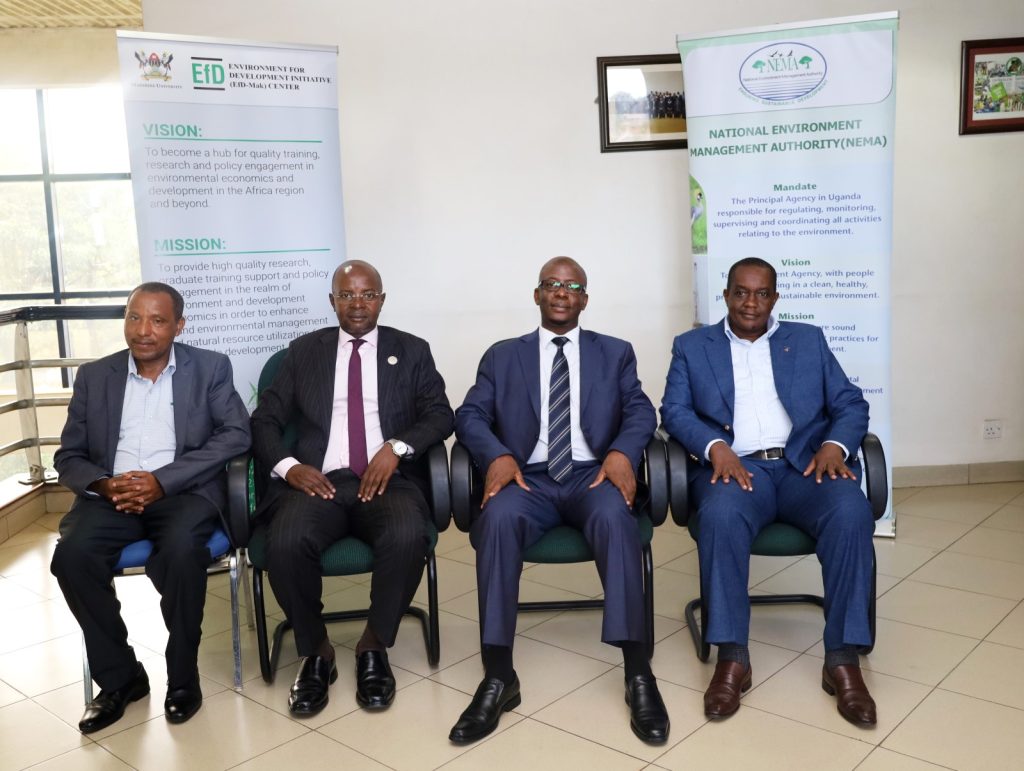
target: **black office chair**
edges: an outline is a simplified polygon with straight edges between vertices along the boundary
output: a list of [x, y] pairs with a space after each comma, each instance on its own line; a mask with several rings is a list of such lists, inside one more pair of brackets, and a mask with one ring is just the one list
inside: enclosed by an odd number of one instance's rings
[[[654, 436], [646, 447], [637, 478], [637, 492], [634, 506], [642, 545], [642, 562], [645, 624], [648, 643], [648, 656], [653, 657], [654, 634], [653, 559], [651, 549], [653, 528], [665, 522], [668, 506], [668, 483], [664, 441]], [[481, 471], [475, 466], [467, 449], [457, 441], [451, 451], [452, 510], [457, 529], [467, 533], [480, 513], [483, 483]], [[524, 562], [554, 564], [588, 562], [595, 558], [580, 530], [563, 525], [552, 529], [524, 553]], [[603, 599], [519, 602], [518, 611], [553, 611], [603, 608]]]
[[[752, 544], [751, 554], [761, 556], [802, 556], [816, 553], [816, 540], [795, 526], [775, 521], [760, 532]], [[885, 513], [888, 502], [888, 482], [884, 451], [877, 435], [868, 432], [861, 446], [861, 459], [866, 492], [875, 521]], [[687, 489], [689, 464], [697, 462], [676, 439], [668, 438], [667, 450], [672, 519], [681, 527], [687, 527], [692, 512]], [[685, 608], [685, 616], [699, 660], [708, 661], [711, 645], [705, 641], [707, 626], [707, 613], [701, 596], [690, 601]], [[824, 600], [820, 595], [806, 594], [752, 595], [750, 599], [751, 605], [768, 605], [794, 603], [811, 603], [823, 608]], [[872, 578], [868, 613], [871, 644], [861, 648], [861, 653], [868, 654], [873, 650], [876, 632], [876, 566], [873, 550]], [[698, 608], [701, 616], [699, 623], [695, 618]]]
[[[231, 514], [234, 533], [243, 535], [249, 561], [253, 569], [253, 593], [261, 674], [267, 683], [273, 682], [280, 653], [282, 638], [291, 625], [287, 620], [280, 622], [274, 631], [272, 645], [268, 645], [268, 633], [264, 598], [263, 575], [267, 568], [266, 526], [252, 521], [252, 515], [269, 478], [269, 469], [263, 469], [255, 462], [230, 469]], [[412, 605], [405, 613], [419, 619], [422, 625], [428, 661], [431, 666], [436, 666], [440, 657], [436, 560], [434, 552], [439, 532], [446, 530], [451, 520], [448, 459], [444, 444], [440, 443], [429, 448], [417, 462], [422, 464], [430, 483], [430, 493], [427, 500], [432, 516], [428, 529], [430, 543], [426, 563], [428, 611]], [[373, 552], [371, 547], [360, 539], [350, 536], [336, 542], [323, 552], [321, 559], [323, 576], [345, 576], [373, 572]], [[280, 350], [268, 360], [260, 374], [257, 393], [261, 393], [272, 383], [286, 352]], [[369, 609], [364, 609], [325, 612], [321, 615], [325, 623], [368, 618]], [[285, 433], [286, 443], [294, 440], [294, 430], [290, 426]]]

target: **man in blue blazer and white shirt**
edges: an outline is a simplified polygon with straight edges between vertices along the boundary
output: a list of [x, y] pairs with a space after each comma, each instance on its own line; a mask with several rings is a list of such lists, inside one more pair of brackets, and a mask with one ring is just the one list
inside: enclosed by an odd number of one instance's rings
[[182, 295], [166, 284], [152, 282], [139, 285], [128, 298], [123, 331], [129, 348], [79, 368], [55, 464], [61, 483], [77, 495], [71, 509], [63, 520], [51, 566], [69, 606], [82, 628], [92, 675], [101, 688], [78, 725], [84, 734], [98, 731], [121, 718], [128, 703], [149, 694], [148, 676], [129, 643], [112, 582], [114, 568], [125, 545], [147, 538], [155, 544], [145, 570], [161, 595], [161, 608], [169, 633], [166, 654], [168, 687], [164, 716], [175, 724], [189, 719], [202, 705], [197, 663], [210, 554], [206, 546], [226, 501], [225, 462], [250, 448], [249, 415], [234, 387], [230, 360], [222, 354], [173, 342], [185, 325]]
[[511, 662], [523, 552], [551, 529], [565, 523], [580, 529], [593, 549], [605, 594], [602, 641], [622, 648], [625, 664], [626, 696], [631, 708], [631, 728], [644, 742], [666, 742], [670, 723], [646, 655], [640, 539], [632, 507], [636, 490], [635, 470], [656, 426], [655, 410], [642, 390], [631, 345], [625, 341], [579, 329], [578, 320], [588, 301], [584, 270], [569, 257], [556, 257], [544, 264], [533, 296], [542, 317], [540, 330], [493, 345], [482, 357], [476, 380], [456, 414], [456, 434], [485, 475], [482, 510], [469, 535], [476, 550], [484, 679], [449, 736], [453, 742], [466, 744], [494, 731], [501, 713], [520, 704], [520, 684]]
[[874, 726], [877, 710], [861, 676], [857, 648], [871, 643], [867, 611], [871, 589], [873, 516], [856, 479], [860, 472], [856, 455], [868, 427], [868, 406], [859, 388], [851, 383], [832, 353], [821, 330], [811, 325], [778, 321], [770, 314], [778, 298], [775, 268], [760, 258], [746, 258], [731, 267], [723, 294], [729, 311], [726, 319], [713, 326], [693, 330], [676, 337], [661, 412], [664, 425], [695, 459], [687, 486], [695, 512], [689, 527], [698, 544], [709, 643], [718, 644], [718, 663], [705, 697], [705, 714], [712, 719], [726, 718], [738, 709], [741, 694], [750, 688], [748, 575], [751, 544], [761, 529], [776, 520], [795, 525], [815, 538], [823, 573], [825, 612], [823, 689], [837, 696], [839, 713], [858, 726]]

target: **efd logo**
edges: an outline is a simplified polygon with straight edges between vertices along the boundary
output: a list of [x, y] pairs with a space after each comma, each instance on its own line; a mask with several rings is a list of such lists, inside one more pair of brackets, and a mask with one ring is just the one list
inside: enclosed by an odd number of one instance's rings
[[816, 48], [795, 42], [780, 42], [763, 47], [750, 54], [741, 65], [739, 75], [740, 85], [750, 96], [770, 102], [785, 102], [799, 99], [815, 92], [822, 86], [827, 72], [827, 64], [824, 56]]
[[192, 57], [191, 70], [193, 86], [194, 90], [211, 90], [224, 91], [225, 71], [221, 58]]

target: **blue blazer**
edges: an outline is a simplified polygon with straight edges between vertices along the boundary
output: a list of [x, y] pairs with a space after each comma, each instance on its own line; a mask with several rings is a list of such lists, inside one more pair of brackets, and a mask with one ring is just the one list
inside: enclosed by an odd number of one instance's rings
[[[176, 367], [172, 383], [176, 447], [174, 461], [153, 472], [167, 496], [188, 493], [200, 495], [222, 510], [226, 500], [226, 462], [250, 447], [249, 415], [233, 384], [232, 368], [228, 357], [223, 354], [174, 342]], [[98, 479], [112, 475], [120, 428], [128, 371], [128, 349], [81, 366], [77, 372], [67, 418], [54, 460], [60, 483], [79, 495], [84, 495], [88, 486]]]
[[[525, 465], [540, 437], [540, 356], [538, 331], [520, 337], [496, 343], [485, 352], [479, 366], [476, 380], [456, 414], [456, 438], [466, 446], [479, 469], [485, 472], [493, 460], [502, 455], [511, 454], [520, 466]], [[603, 459], [610, 450], [617, 450], [627, 455], [635, 469], [656, 427], [656, 415], [652, 403], [644, 393], [637, 375], [636, 359], [631, 345], [626, 341], [584, 330], [580, 331], [581, 427], [586, 441], [598, 459]]]
[[[839, 442], [855, 455], [867, 430], [869, 409], [860, 389], [851, 383], [832, 353], [820, 328], [802, 323], [780, 322], [780, 327], [769, 340], [775, 386], [781, 402], [792, 422], [793, 428], [786, 445], [786, 458], [798, 471], [802, 472], [825, 439]], [[733, 421], [735, 389], [730, 342], [724, 331], [724, 319], [717, 324], [689, 331], [676, 337], [661, 410], [662, 421], [668, 432], [703, 464], [706, 446], [714, 439], [722, 439], [731, 445], [734, 438]]]

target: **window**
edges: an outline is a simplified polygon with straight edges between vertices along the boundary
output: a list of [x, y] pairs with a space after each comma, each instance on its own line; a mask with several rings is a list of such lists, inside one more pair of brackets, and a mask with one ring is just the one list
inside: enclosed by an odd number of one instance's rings
[[[0, 308], [53, 304], [118, 304], [141, 279], [123, 108], [119, 85], [38, 90], [0, 90], [0, 212], [0, 276]], [[92, 357], [108, 353], [120, 346], [120, 325], [115, 322], [47, 322], [32, 325], [31, 341], [33, 358], [48, 356]], [[37, 393], [67, 387], [66, 371], [45, 369], [34, 372]], [[0, 329], [0, 360], [13, 354], [13, 328]], [[14, 385], [9, 378], [0, 374], [0, 390], [8, 391]]]

